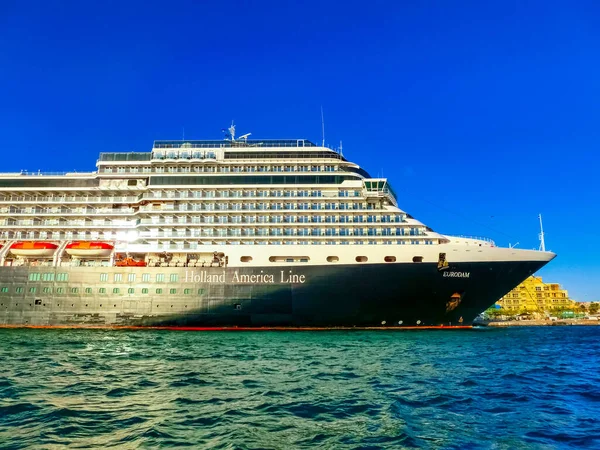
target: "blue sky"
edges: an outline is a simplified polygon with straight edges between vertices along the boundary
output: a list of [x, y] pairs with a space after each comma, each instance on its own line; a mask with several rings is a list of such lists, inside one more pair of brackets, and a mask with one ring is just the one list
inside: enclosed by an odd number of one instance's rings
[[395, 187], [400, 207], [442, 233], [487, 236], [504, 246], [518, 242], [520, 248], [538, 248], [538, 213], [543, 214], [547, 246], [559, 256], [539, 273], [548, 281], [561, 282], [578, 301], [600, 300], [599, 197], [598, 174], [600, 158], [600, 6], [595, 2], [563, 1], [486, 2], [402, 1], [205, 2], [195, 1], [152, 2], [0, 1], [0, 134], [3, 155], [0, 170], [92, 170], [99, 151], [148, 151], [154, 139], [180, 139], [184, 130], [187, 139], [221, 139], [221, 129], [235, 119], [239, 133], [252, 132], [255, 138], [307, 138], [318, 142], [321, 138], [320, 107], [324, 109], [327, 143], [334, 147], [343, 139], [344, 154], [374, 174], [387, 176]]

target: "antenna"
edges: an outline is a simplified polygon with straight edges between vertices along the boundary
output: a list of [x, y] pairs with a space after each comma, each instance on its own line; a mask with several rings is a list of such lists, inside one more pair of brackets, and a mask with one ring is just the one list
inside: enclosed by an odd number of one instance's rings
[[182, 139], [184, 142], [185, 138], [185, 129], [186, 128], [182, 127]]
[[231, 141], [235, 141], [235, 127], [233, 119], [231, 125], [228, 129], [230, 135]]
[[322, 128], [322, 146], [325, 147], [325, 132], [324, 119], [323, 108], [321, 105], [321, 110]]
[[546, 251], [545, 247], [544, 232], [543, 230], [542, 217], [540, 213], [538, 216], [539, 217], [540, 227], [540, 232], [539, 236], [540, 244], [540, 251]]
[[225, 139], [226, 140], [230, 140], [233, 142], [235, 139], [235, 127], [233, 119], [231, 125], [228, 129], [224, 129], [224, 127], [221, 131], [226, 134]]
[[339, 147], [340, 155], [343, 156], [343, 151], [342, 140], [340, 140], [340, 145]]

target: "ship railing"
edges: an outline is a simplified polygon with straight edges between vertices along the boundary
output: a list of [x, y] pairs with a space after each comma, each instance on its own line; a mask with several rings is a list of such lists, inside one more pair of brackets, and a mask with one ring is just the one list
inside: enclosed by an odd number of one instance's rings
[[140, 200], [142, 196], [60, 196], [62, 197], [54, 196], [8, 196], [6, 197], [0, 198], [0, 202], [16, 203], [29, 202], [42, 202], [61, 203], [74, 202], [78, 203], [82, 202], [89, 203], [134, 203]]
[[459, 238], [477, 240], [487, 242], [491, 244], [495, 245], [495, 241], [489, 238], [485, 237], [478, 236], [460, 235], [457, 235], [453, 236], [447, 236], [450, 237], [455, 237]]
[[53, 171], [48, 172], [23, 170], [19, 172], [12, 172], [4, 173], [0, 172], [0, 176], [13, 176], [17, 177], [22, 176], [79, 176], [88, 177], [97, 173], [96, 172], [82, 171], [81, 172], [75, 171], [66, 172], [66, 171], [55, 172]]
[[184, 152], [188, 149], [201, 148], [211, 149], [228, 148], [268, 148], [291, 147], [317, 147], [315, 144], [305, 139], [295, 139], [291, 140], [263, 140], [231, 141], [180, 141], [155, 141], [152, 149], [183, 149]]

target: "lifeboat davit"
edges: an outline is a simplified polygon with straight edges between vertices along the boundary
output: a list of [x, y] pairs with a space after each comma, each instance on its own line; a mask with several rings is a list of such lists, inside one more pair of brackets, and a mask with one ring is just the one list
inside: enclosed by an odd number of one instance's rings
[[65, 252], [71, 256], [84, 257], [108, 257], [113, 250], [114, 246], [110, 244], [102, 242], [95, 242], [81, 241], [79, 242], [73, 242], [68, 244], [65, 248]]
[[34, 242], [28, 241], [26, 242], [18, 242], [11, 245], [10, 250], [11, 253], [17, 256], [36, 257], [49, 257], [53, 255], [58, 247], [59, 245], [48, 242]]

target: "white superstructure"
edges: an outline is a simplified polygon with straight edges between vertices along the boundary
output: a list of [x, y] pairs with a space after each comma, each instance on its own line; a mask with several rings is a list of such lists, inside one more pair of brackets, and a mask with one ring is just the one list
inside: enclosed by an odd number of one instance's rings
[[[111, 265], [126, 256], [149, 265], [185, 266], [210, 263], [214, 252], [228, 256], [227, 264], [242, 265], [277, 263], [354, 263], [410, 261], [420, 257], [423, 262], [437, 260], [441, 250], [456, 260], [530, 258], [529, 252], [511, 249], [496, 249], [490, 240], [447, 237], [434, 232], [399, 208], [393, 191], [386, 178], [375, 178], [334, 150], [305, 140], [248, 140], [248, 134], [237, 140], [231, 127], [230, 138], [223, 141], [155, 141], [151, 152], [101, 153], [96, 172], [57, 175], [25, 172], [0, 175], [0, 237], [4, 242], [0, 255], [0, 264], [20, 265], [32, 262], [24, 254], [33, 250], [14, 250], [15, 246], [48, 242], [57, 244], [57, 249], [35, 263], [50, 265]], [[65, 250], [65, 246], [89, 242], [110, 244], [111, 248], [95, 251], [85, 247]]]

